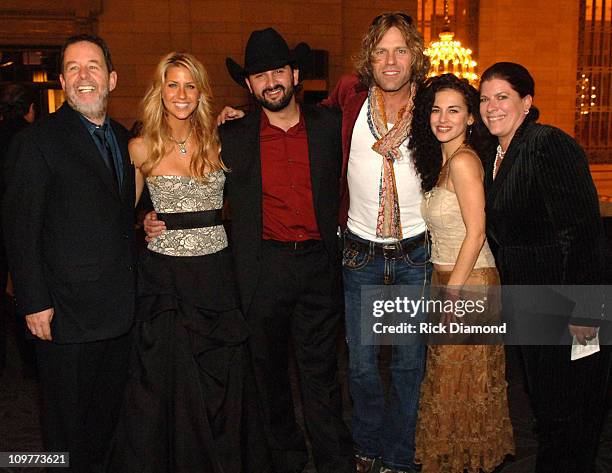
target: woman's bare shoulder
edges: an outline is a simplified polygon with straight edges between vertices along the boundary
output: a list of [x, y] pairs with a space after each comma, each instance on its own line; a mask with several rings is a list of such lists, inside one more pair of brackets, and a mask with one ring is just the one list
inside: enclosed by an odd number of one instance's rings
[[451, 179], [459, 179], [467, 177], [475, 177], [482, 178], [483, 170], [482, 163], [476, 152], [469, 148], [464, 148], [454, 155], [450, 163], [450, 169]]
[[140, 167], [146, 160], [147, 156], [147, 145], [145, 141], [142, 137], [136, 137], [131, 139], [128, 145], [129, 152], [131, 161], [136, 167]]

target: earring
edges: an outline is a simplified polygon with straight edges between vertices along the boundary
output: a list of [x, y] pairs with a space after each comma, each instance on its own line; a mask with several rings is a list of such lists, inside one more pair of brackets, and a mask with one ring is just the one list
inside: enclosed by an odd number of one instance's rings
[[467, 131], [468, 131], [467, 135], [468, 141], [471, 139], [472, 131], [473, 126], [472, 125], [468, 125], [468, 127]]
[[524, 111], [524, 114], [527, 115], [529, 114], [530, 110], [528, 109]]

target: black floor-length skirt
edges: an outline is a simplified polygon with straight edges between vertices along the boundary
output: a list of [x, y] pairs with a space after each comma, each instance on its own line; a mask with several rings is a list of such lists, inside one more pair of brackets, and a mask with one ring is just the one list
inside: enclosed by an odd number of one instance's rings
[[174, 257], [151, 252], [145, 254], [139, 269], [139, 300], [133, 347], [130, 357], [129, 379], [121, 415], [107, 461], [107, 472], [154, 473], [263, 473], [267, 471], [268, 458], [258, 419], [258, 407], [246, 344], [248, 329], [240, 310], [230, 251], [224, 250], [210, 255], [191, 257]]

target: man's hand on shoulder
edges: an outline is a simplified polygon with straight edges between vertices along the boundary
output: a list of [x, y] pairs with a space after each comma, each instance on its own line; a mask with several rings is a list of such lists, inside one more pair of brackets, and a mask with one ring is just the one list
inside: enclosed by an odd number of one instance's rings
[[40, 339], [51, 341], [52, 339], [51, 328], [50, 324], [54, 314], [54, 308], [49, 308], [42, 311], [26, 315], [25, 319], [28, 328], [32, 334]]
[[230, 106], [225, 106], [219, 114], [217, 118], [217, 125], [219, 126], [223, 124], [227, 121], [229, 121], [243, 118], [246, 115], [244, 111], [239, 109], [236, 109]]
[[166, 229], [165, 223], [162, 221], [157, 219], [157, 215], [155, 211], [150, 211], [145, 217], [143, 223], [146, 236], [145, 240], [148, 242], [161, 235]]

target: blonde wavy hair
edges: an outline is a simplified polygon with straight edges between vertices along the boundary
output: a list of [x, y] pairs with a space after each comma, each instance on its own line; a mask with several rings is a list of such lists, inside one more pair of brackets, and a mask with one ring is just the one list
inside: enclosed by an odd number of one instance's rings
[[386, 12], [376, 17], [371, 24], [366, 34], [363, 38], [361, 51], [354, 57], [357, 74], [362, 83], [369, 87], [375, 84], [372, 67], [372, 56], [375, 48], [390, 28], [394, 27], [398, 28], [404, 37], [407, 45], [412, 55], [411, 78], [411, 83], [421, 84], [424, 80], [428, 72], [430, 63], [428, 57], [424, 55], [424, 44], [423, 39], [413, 22], [412, 18], [404, 12]]
[[141, 168], [143, 174], [147, 175], [160, 163], [165, 153], [165, 144], [171, 141], [170, 136], [170, 130], [165, 117], [167, 113], [163, 104], [162, 91], [165, 84], [167, 71], [171, 67], [184, 67], [189, 71], [200, 94], [197, 106], [191, 116], [192, 135], [195, 139], [196, 147], [191, 157], [190, 168], [192, 175], [197, 178], [204, 179], [206, 171], [227, 170], [220, 156], [221, 146], [212, 107], [212, 92], [207, 71], [201, 62], [190, 53], [171, 52], [162, 58], [153, 77], [153, 82], [142, 101], [143, 113], [143, 128], [142, 135], [148, 148], [147, 158]]

